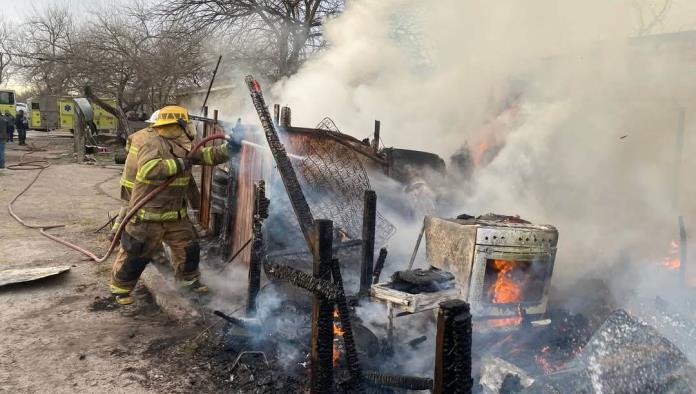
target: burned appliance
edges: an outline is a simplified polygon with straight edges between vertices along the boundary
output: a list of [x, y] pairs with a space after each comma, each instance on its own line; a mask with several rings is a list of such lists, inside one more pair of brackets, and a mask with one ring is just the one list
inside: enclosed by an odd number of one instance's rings
[[474, 218], [465, 214], [453, 220], [427, 216], [424, 221], [424, 232], [426, 240], [426, 258], [428, 263], [435, 267], [452, 272], [462, 293], [461, 297], [470, 303], [472, 314], [476, 320], [486, 323], [491, 327], [517, 325], [526, 316], [533, 320], [546, 312], [549, 287], [555, 258], [558, 235], [557, 229], [549, 225], [535, 225], [515, 217], [488, 214]]

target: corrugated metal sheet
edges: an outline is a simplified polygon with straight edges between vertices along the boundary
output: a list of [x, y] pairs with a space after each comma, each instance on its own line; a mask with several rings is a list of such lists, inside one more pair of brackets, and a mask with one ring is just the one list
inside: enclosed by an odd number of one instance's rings
[[[259, 180], [264, 179], [264, 153], [248, 145], [243, 145], [241, 149], [237, 179], [237, 188], [235, 217], [231, 235], [230, 254], [234, 253], [250, 239], [252, 235], [252, 225], [254, 201], [254, 183]], [[252, 249], [248, 247], [239, 255], [238, 260], [248, 266]], [[244, 139], [251, 142], [258, 143], [264, 143], [259, 140], [259, 135], [248, 133]]]

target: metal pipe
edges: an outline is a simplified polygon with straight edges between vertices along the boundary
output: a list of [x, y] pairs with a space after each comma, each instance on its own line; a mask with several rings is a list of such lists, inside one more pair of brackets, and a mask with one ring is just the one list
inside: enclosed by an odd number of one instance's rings
[[425, 228], [425, 224], [423, 224], [418, 236], [413, 252], [409, 261], [408, 268], [406, 269], [410, 270], [412, 269], [420, 244], [421, 243]]
[[222, 57], [222, 55], [220, 55], [218, 59], [210, 81], [202, 107], [203, 108], [205, 108], [213, 85]]

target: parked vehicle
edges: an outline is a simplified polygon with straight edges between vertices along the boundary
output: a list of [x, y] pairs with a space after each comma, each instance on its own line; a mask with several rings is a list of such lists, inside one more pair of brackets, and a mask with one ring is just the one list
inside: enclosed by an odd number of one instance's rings
[[21, 110], [26, 114], [28, 114], [28, 108], [26, 103], [21, 103], [17, 102], [15, 105], [16, 111], [20, 111]]
[[[73, 130], [73, 120], [75, 108], [75, 103], [72, 97], [64, 96], [51, 96], [47, 95], [29, 99], [27, 103], [29, 111], [30, 128], [40, 130], [66, 129]], [[103, 131], [112, 131], [117, 129], [117, 119], [112, 115], [97, 105], [93, 103], [94, 122], [98, 130]], [[104, 100], [115, 106], [115, 100]]]
[[15, 91], [13, 90], [0, 90], [0, 112], [5, 114], [5, 111], [9, 111], [13, 116], [16, 114]]

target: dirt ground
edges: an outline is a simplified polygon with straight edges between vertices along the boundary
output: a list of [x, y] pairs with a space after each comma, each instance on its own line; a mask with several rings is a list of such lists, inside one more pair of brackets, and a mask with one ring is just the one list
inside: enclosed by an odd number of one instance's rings
[[[0, 287], [0, 392], [16, 393], [31, 392], [73, 393], [78, 392], [142, 393], [159, 392], [214, 392], [213, 388], [201, 384], [197, 365], [184, 365], [174, 357], [170, 357], [172, 348], [186, 342], [201, 333], [201, 327], [182, 328], [167, 318], [152, 301], [152, 297], [142, 287], [137, 291], [138, 301], [132, 306], [117, 306], [109, 299], [108, 278], [111, 260], [97, 264], [77, 253], [40, 235], [37, 230], [24, 228], [9, 216], [5, 205], [31, 181], [37, 171], [15, 171], [0, 169], [0, 201], [3, 207], [0, 213], [0, 269], [37, 266], [70, 265], [72, 269], [62, 275], [33, 282]], [[49, 231], [101, 253], [108, 248], [107, 232], [93, 233], [108, 220], [108, 213], [115, 214], [120, 206], [118, 186], [119, 171], [110, 157], [101, 158], [102, 165], [79, 165], [72, 163], [72, 140], [68, 133], [52, 132], [48, 133], [29, 131], [28, 144], [46, 149], [26, 156], [25, 160], [45, 158], [53, 163], [42, 174], [34, 186], [15, 203], [15, 211], [31, 224], [63, 223], [67, 226]], [[7, 165], [17, 163], [28, 151], [10, 142], [6, 150]]]

